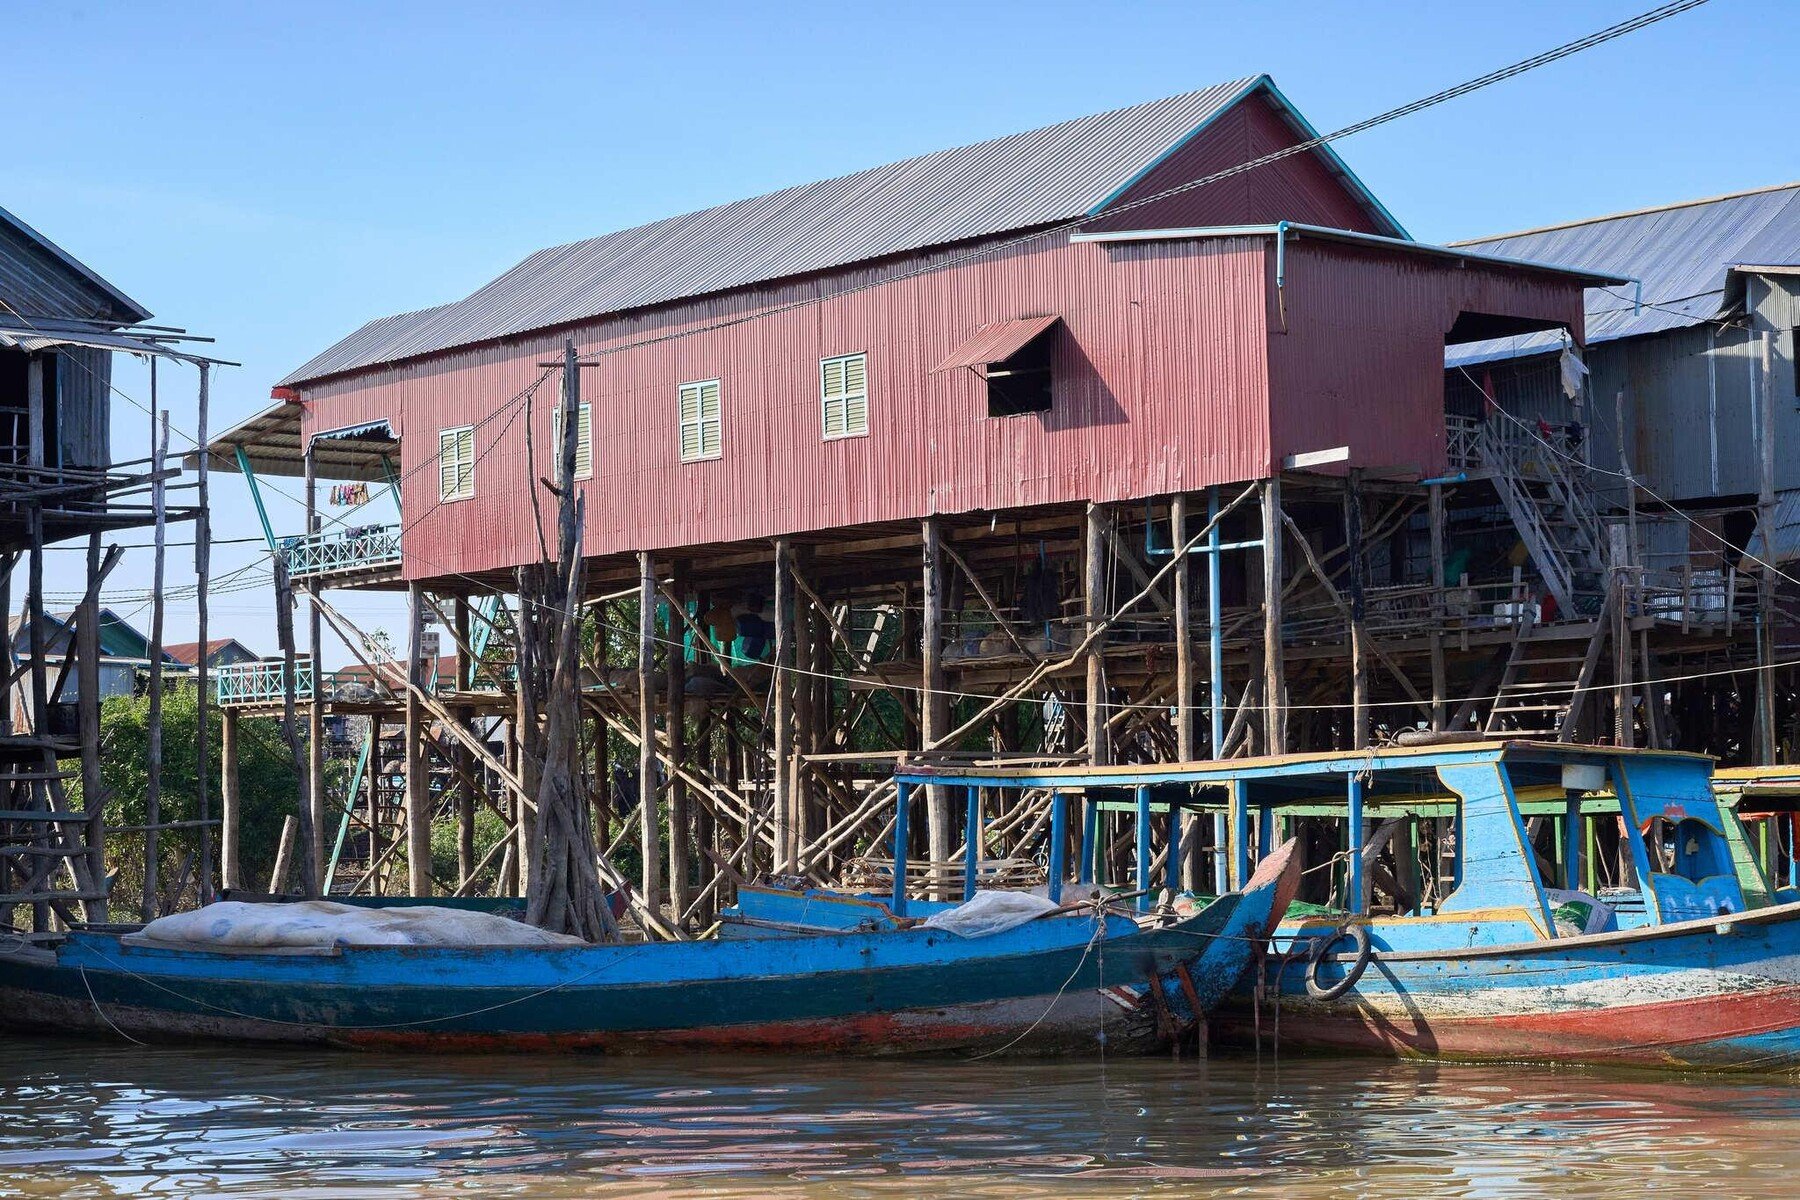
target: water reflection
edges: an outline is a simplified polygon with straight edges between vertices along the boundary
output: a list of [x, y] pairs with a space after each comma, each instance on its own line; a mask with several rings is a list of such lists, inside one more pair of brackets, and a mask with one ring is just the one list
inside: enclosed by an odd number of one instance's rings
[[0, 1043], [0, 1195], [444, 1196], [775, 1196], [1364, 1195], [1539, 1196], [1689, 1195], [1708, 1187], [1743, 1196], [1787, 1196], [1800, 1161], [1800, 1089], [1784, 1083], [1515, 1067], [1435, 1067], [1360, 1060], [1032, 1063], [619, 1059], [586, 1056], [453, 1058]]

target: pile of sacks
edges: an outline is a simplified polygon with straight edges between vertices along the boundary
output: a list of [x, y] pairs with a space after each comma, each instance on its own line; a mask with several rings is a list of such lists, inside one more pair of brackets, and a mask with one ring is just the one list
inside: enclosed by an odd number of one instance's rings
[[286, 903], [259, 903], [224, 901], [154, 920], [143, 928], [141, 937], [161, 943], [205, 949], [329, 948], [339, 946], [436, 946], [443, 947], [532, 946], [553, 947], [586, 945], [581, 939], [548, 931], [494, 914], [435, 906], [362, 907], [321, 900]]

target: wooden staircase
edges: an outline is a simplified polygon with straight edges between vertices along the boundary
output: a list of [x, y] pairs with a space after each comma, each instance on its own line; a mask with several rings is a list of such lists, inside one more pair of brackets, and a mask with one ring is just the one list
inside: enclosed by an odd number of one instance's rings
[[1490, 476], [1501, 501], [1565, 618], [1594, 617], [1601, 605], [1606, 558], [1606, 535], [1583, 469], [1540, 441], [1518, 444], [1506, 442], [1491, 425], [1482, 427], [1477, 443], [1484, 473]]
[[1595, 620], [1539, 627], [1528, 619], [1522, 621], [1484, 728], [1485, 736], [1566, 741], [1573, 740], [1607, 638], [1613, 601], [1609, 594]]

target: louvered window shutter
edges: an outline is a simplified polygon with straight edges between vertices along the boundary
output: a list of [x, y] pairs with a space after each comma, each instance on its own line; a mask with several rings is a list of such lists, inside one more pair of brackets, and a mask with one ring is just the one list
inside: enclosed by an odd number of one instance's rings
[[854, 354], [821, 361], [821, 382], [824, 434], [827, 439], [867, 433], [867, 403], [866, 354]]
[[679, 390], [680, 412], [680, 456], [682, 461], [689, 462], [717, 458], [722, 453], [722, 413], [720, 380], [682, 384]]
[[473, 495], [474, 427], [440, 431], [439, 464], [440, 500], [457, 500]]

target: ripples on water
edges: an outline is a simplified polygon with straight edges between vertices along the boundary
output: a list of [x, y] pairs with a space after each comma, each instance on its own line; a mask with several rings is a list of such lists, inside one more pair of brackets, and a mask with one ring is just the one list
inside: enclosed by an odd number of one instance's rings
[[262, 1196], [317, 1200], [362, 1196], [1050, 1196], [1127, 1195], [1590, 1197], [1725, 1195], [1792, 1197], [1800, 1161], [1800, 1087], [1779, 1082], [1512, 1067], [1439, 1067], [1350, 1059], [984, 1063], [602, 1058], [585, 1055], [447, 1058], [0, 1041], [0, 1196]]

